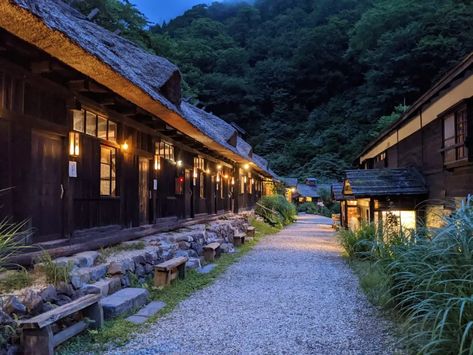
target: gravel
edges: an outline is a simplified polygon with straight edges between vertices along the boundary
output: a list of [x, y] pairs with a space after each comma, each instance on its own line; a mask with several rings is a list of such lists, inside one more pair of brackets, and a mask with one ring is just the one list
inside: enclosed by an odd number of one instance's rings
[[172, 312], [136, 335], [125, 347], [110, 350], [110, 354], [331, 354], [390, 354], [394, 352], [394, 339], [390, 334], [393, 326], [381, 317], [377, 309], [370, 305], [360, 289], [356, 277], [340, 256], [340, 250], [331, 227], [322, 223], [332, 223], [327, 218], [303, 215], [297, 222], [278, 234], [266, 238], [252, 251], [228, 269], [215, 283], [184, 301]]

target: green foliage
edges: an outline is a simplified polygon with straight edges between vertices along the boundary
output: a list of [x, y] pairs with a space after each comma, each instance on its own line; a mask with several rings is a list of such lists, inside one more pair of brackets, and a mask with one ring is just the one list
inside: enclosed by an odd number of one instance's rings
[[285, 197], [281, 195], [273, 195], [271, 196], [264, 196], [257, 204], [255, 211], [255, 213], [261, 217], [267, 222], [274, 226], [282, 227], [294, 222], [296, 214], [296, 210], [295, 206], [291, 203], [287, 201]]
[[[175, 280], [171, 286], [159, 289], [155, 287], [151, 283], [144, 285], [150, 292], [150, 299], [166, 302], [166, 306], [155, 316], [150, 319], [149, 322], [155, 322], [161, 317], [171, 312], [181, 302], [199, 290], [204, 288], [212, 283], [234, 263], [251, 250], [261, 239], [267, 235], [276, 233], [280, 230], [263, 222], [253, 219], [249, 219], [250, 224], [255, 227], [255, 238], [238, 248], [235, 254], [224, 254], [215, 261], [216, 266], [209, 274], [201, 274], [191, 269], [187, 274], [185, 280]], [[110, 345], [123, 346], [132, 338], [134, 332], [148, 325], [139, 326], [131, 323], [122, 318], [110, 321], [106, 321], [104, 327], [99, 330], [89, 330], [87, 334], [76, 337], [59, 348], [59, 354], [94, 353], [104, 352]]]
[[33, 278], [27, 270], [23, 268], [17, 270], [13, 270], [7, 271], [3, 274], [0, 274], [0, 293], [3, 292], [3, 293], [10, 292], [14, 290], [18, 290], [27, 287], [31, 285], [33, 281]]
[[405, 340], [413, 352], [432, 354], [469, 354], [473, 353], [473, 208], [473, 200], [471, 196], [451, 217], [446, 218], [444, 227], [434, 230], [421, 229], [418, 233], [398, 233], [386, 226], [375, 229], [373, 225], [364, 225], [357, 232], [340, 231], [340, 241], [351, 261], [353, 267], [360, 277], [360, 283], [370, 299], [377, 304], [390, 307], [405, 320]]
[[109, 0], [84, 0], [73, 3], [85, 14], [98, 7], [101, 13], [93, 20], [112, 31], [119, 29], [123, 36], [159, 55], [165, 56], [177, 64], [183, 73], [185, 96], [192, 98], [228, 121], [234, 121], [247, 130], [255, 151], [269, 159], [272, 167], [281, 175], [331, 177], [339, 177], [342, 171], [351, 166], [356, 155], [374, 137], [400, 116], [400, 104], [410, 105], [444, 73], [473, 50], [473, 7], [469, 0], [448, 0], [437, 2], [426, 0], [314, 0], [260, 0], [251, 5], [244, 3], [217, 3], [196, 6], [167, 24], [148, 27], [146, 19], [129, 1]]
[[8, 264], [10, 258], [22, 250], [26, 248], [25, 241], [31, 233], [26, 227], [27, 222], [19, 223], [11, 223], [9, 220], [5, 219], [0, 222], [0, 271], [4, 270], [4, 269]]
[[73, 264], [70, 260], [66, 266], [55, 263], [50, 254], [46, 251], [44, 251], [38, 260], [38, 268], [46, 277], [46, 281], [51, 284], [56, 285], [62, 282], [66, 283], [69, 281], [70, 273], [73, 268]]
[[327, 217], [331, 217], [332, 213], [332, 211], [326, 207], [324, 206], [320, 206], [312, 202], [307, 202], [301, 204], [297, 206], [297, 212], [302, 212], [310, 214], [314, 214], [321, 215]]

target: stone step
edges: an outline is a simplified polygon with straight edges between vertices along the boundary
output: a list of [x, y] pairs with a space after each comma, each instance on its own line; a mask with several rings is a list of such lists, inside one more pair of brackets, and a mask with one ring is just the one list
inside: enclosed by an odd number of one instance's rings
[[82, 289], [86, 290], [87, 293], [93, 293], [100, 294], [104, 297], [111, 295], [121, 289], [121, 281], [120, 277], [111, 277], [113, 278], [108, 278], [100, 280], [94, 283], [83, 286]]
[[151, 302], [143, 308], [137, 313], [125, 319], [135, 324], [140, 324], [145, 323], [148, 319], [156, 314], [167, 305], [163, 302], [159, 301], [155, 301]]
[[114, 318], [129, 313], [134, 310], [139, 308], [146, 304], [149, 294], [147, 290], [142, 288], [125, 288], [113, 294], [102, 299], [101, 302], [103, 308], [104, 316], [106, 320]]

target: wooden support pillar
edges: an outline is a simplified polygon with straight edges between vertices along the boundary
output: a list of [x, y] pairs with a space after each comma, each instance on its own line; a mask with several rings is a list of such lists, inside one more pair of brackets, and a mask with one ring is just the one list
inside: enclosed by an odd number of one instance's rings
[[370, 219], [369, 222], [372, 223], [374, 222], [374, 211], [375, 207], [373, 198], [370, 198], [369, 205], [369, 215]]
[[234, 179], [233, 191], [234, 205], [233, 212], [238, 214], [239, 210], [239, 196], [240, 180], [239, 169], [238, 165], [234, 165], [234, 171], [233, 175]]

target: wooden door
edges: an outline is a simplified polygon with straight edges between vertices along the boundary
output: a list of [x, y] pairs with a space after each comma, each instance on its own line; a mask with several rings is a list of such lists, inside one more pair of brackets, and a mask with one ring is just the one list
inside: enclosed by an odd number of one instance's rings
[[32, 225], [35, 230], [34, 240], [35, 242], [63, 237], [63, 199], [65, 193], [63, 183], [63, 138], [57, 136], [35, 131], [32, 131], [32, 142], [30, 179], [31, 183], [31, 201]]
[[192, 189], [191, 185], [192, 181], [192, 175], [191, 170], [185, 170], [184, 192], [185, 194], [185, 218], [192, 218], [193, 216], [192, 195]]
[[145, 158], [140, 158], [139, 161], [139, 212], [140, 224], [148, 224], [149, 222], [149, 164], [149, 160]]

